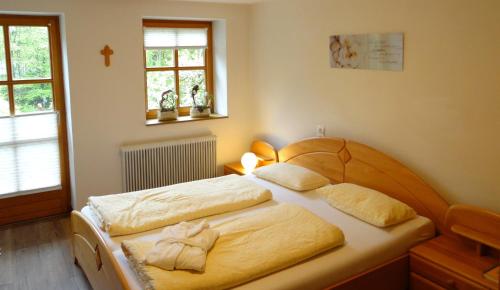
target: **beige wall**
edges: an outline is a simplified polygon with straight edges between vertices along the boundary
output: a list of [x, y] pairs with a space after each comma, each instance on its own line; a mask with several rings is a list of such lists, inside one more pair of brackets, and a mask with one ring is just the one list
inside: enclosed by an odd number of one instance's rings
[[[500, 211], [500, 0], [472, 0], [354, 0], [350, 1], [330, 0], [279, 0], [255, 5], [252, 9], [252, 48], [251, 52], [253, 84], [253, 96], [257, 100], [255, 109], [259, 122], [258, 135], [279, 146], [303, 137], [314, 136], [316, 124], [325, 124], [328, 135], [345, 137], [368, 144], [402, 161], [432, 185], [451, 203], [469, 203]], [[328, 37], [333, 34], [369, 33], [370, 32], [405, 32], [404, 72], [333, 69], [329, 68]]]
[[[0, 11], [39, 12], [62, 14], [66, 38], [70, 104], [67, 108], [72, 117], [74, 160], [74, 203], [77, 209], [85, 203], [88, 195], [121, 191], [119, 148], [120, 144], [211, 133], [219, 135], [218, 156], [219, 164], [238, 159], [253, 137], [264, 137], [279, 147], [296, 139], [314, 135], [316, 124], [325, 124], [328, 135], [345, 137], [366, 143], [402, 161], [433, 185], [450, 202], [471, 203], [500, 211], [500, 186], [497, 181], [500, 174], [500, 37], [500, 0], [425, 0], [421, 1], [399, 0], [278, 0], [249, 6], [166, 1], [162, 0], [10, 0], [0, 2]], [[142, 44], [141, 21], [142, 17], [179, 17], [225, 19], [227, 26], [227, 58], [229, 119], [146, 127], [144, 121]], [[330, 69], [328, 62], [328, 36], [336, 33], [405, 32], [405, 72]], [[105, 68], [99, 50], [107, 43], [115, 50], [110, 68]]]
[[[238, 159], [249, 146], [252, 135], [247, 133], [251, 129], [253, 117], [249, 110], [250, 104], [248, 76], [248, 26], [249, 8], [244, 5], [202, 4], [186, 2], [158, 1], [153, 0], [129, 1], [109, 0], [105, 1], [91, 0], [17, 0], [0, 2], [0, 11], [37, 12], [47, 12], [60, 14], [64, 16], [63, 24], [66, 31], [67, 51], [69, 68], [70, 94], [71, 103], [68, 109], [72, 117], [72, 123], [74, 155], [75, 209], [84, 206], [88, 195], [121, 192], [121, 184], [119, 146], [128, 143], [211, 133], [218, 136], [218, 160], [220, 164]], [[230, 119], [215, 120], [146, 127], [144, 116], [144, 92], [142, 46], [142, 17], [181, 17], [219, 19], [225, 19], [227, 27], [227, 63], [229, 106]], [[112, 58], [112, 66], [106, 69], [103, 64], [103, 57], [98, 53], [105, 44], [109, 44], [115, 52]]]

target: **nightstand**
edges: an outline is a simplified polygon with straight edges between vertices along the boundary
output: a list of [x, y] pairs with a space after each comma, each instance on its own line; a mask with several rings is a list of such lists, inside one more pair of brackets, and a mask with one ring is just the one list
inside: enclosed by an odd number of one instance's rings
[[241, 175], [245, 175], [246, 173], [246, 172], [241, 163], [241, 162], [237, 161], [239, 162], [235, 162], [227, 164], [224, 165], [224, 175], [236, 174]]
[[443, 235], [419, 245], [410, 250], [410, 281], [411, 289], [415, 290], [434, 289], [498, 289], [498, 285], [484, 277], [483, 273], [497, 265], [499, 261], [491, 257], [477, 255], [474, 249], [465, 245], [460, 241], [451, 236]]
[[451, 206], [446, 215], [446, 225], [450, 231], [440, 236], [416, 246], [410, 250], [410, 285], [412, 290], [445, 289], [499, 289], [498, 274], [489, 274], [490, 278], [485, 278], [485, 273], [490, 271], [499, 266], [499, 254], [498, 249], [500, 241], [498, 229], [500, 218], [498, 214], [467, 206], [457, 205], [459, 206]]
[[[254, 153], [257, 157], [259, 161], [257, 167], [266, 165], [278, 162], [278, 155], [276, 151], [273, 146], [263, 141], [257, 140], [251, 144], [250, 152]], [[251, 173], [252, 172], [246, 172], [242, 165], [240, 161], [236, 162], [229, 163], [224, 165], [224, 175], [234, 174], [243, 175]]]

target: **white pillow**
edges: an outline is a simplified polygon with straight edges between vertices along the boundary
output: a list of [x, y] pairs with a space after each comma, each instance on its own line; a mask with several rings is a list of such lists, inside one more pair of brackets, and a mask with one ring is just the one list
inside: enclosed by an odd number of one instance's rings
[[410, 207], [404, 203], [375, 190], [354, 184], [346, 183], [331, 185], [323, 187], [317, 190], [326, 200], [332, 206], [359, 219], [376, 226], [381, 227], [385, 227], [401, 223], [416, 216], [416, 212]]
[[321, 187], [330, 183], [329, 179], [321, 175], [306, 168], [286, 163], [276, 163], [273, 164], [257, 168], [253, 173], [258, 177], [297, 191], [303, 191], [312, 190]]

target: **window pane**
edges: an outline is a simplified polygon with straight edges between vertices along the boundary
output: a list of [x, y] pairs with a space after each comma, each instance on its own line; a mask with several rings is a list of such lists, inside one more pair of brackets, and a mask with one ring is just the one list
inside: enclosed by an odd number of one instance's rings
[[15, 148], [12, 146], [0, 146], [0, 195], [17, 191], [17, 180], [14, 168], [16, 167], [15, 156]]
[[15, 145], [0, 146], [0, 195], [2, 194], [56, 186], [60, 185], [60, 168], [58, 140], [50, 140], [48, 141], [38, 142]]
[[11, 118], [0, 118], [0, 194], [11, 193], [26, 190], [56, 186], [60, 185], [60, 165], [58, 139], [58, 117], [57, 113], [49, 113], [49, 114], [26, 116], [19, 116]]
[[60, 185], [60, 169], [58, 140], [51, 140], [42, 142], [23, 144], [17, 146], [17, 167], [18, 171], [17, 175], [19, 180], [19, 190], [21, 191]]
[[52, 85], [43, 83], [41, 84], [30, 84], [14, 85], [14, 98], [15, 108], [16, 114], [29, 113], [49, 111], [53, 111], [53, 100]]
[[175, 85], [175, 75], [173, 71], [156, 71], [152, 72], [147, 72], [147, 87], [148, 105], [148, 109], [159, 109], [159, 102], [161, 98], [161, 94], [165, 91], [170, 90], [168, 89], [175, 91], [176, 86]]
[[146, 51], [146, 67], [150, 68], [153, 67], [171, 67], [175, 66], [174, 59], [174, 49], [149, 49], [147, 50]]
[[4, 80], [3, 81], [7, 80], [6, 62], [5, 49], [4, 35], [3, 31], [3, 27], [0, 27], [0, 80]]
[[204, 105], [204, 96], [206, 92], [205, 79], [205, 70], [187, 70], [185, 71], [179, 71], [180, 85], [180, 92], [179, 96], [180, 102], [180, 106], [184, 107], [187, 106], [192, 106], [191, 92], [194, 85], [199, 85], [199, 90], [196, 96], [196, 101], [197, 105]]
[[47, 79], [51, 78], [50, 52], [49, 43], [48, 27], [11, 26], [9, 27], [10, 39], [10, 44], [12, 68], [13, 77], [15, 80], [30, 79]]
[[0, 144], [14, 142], [24, 142], [42, 139], [52, 138], [55, 140], [58, 136], [58, 114], [54, 112], [53, 113], [30, 115], [29, 116], [23, 115], [12, 118], [4, 118], [0, 119]]
[[205, 64], [204, 58], [205, 56], [205, 49], [201, 48], [197, 49], [196, 48], [193, 48], [189, 49], [179, 49], [179, 66], [184, 66], [182, 67], [191, 66], [204, 66]]
[[6, 116], [10, 115], [9, 103], [8, 94], [8, 90], [7, 86], [0, 86], [0, 116]]

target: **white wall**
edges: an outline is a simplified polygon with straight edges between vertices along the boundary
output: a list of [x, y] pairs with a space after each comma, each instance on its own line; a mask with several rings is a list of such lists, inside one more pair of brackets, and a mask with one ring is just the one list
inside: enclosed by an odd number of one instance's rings
[[[326, 125], [328, 135], [345, 137], [368, 144], [402, 161], [429, 182], [450, 202], [469, 203], [500, 211], [500, 184], [498, 178], [500, 171], [500, 54], [500, 0], [419, 0], [277, 0], [249, 6], [151, 0], [2, 0], [0, 4], [0, 11], [48, 12], [63, 14], [68, 53], [71, 106], [74, 152], [76, 208], [82, 207], [89, 195], [119, 192], [121, 188], [119, 145], [127, 143], [210, 133], [219, 135], [218, 156], [220, 164], [238, 159], [253, 137], [264, 137], [278, 147], [295, 140], [313, 135], [317, 123]], [[216, 120], [149, 127], [144, 126], [144, 96], [141, 19], [147, 17], [194, 17], [227, 20], [227, 60], [229, 119]], [[330, 69], [328, 59], [328, 36], [338, 33], [405, 32], [405, 72]], [[115, 50], [110, 68], [105, 68], [99, 50], [107, 43]]]
[[[297, 139], [314, 135], [317, 123], [326, 125], [327, 135], [349, 138], [372, 146], [402, 161], [438, 190], [450, 203], [469, 203], [500, 211], [500, 0], [471, 1], [467, 0], [349, 0], [278, 0], [258, 4], [253, 7], [251, 27], [253, 94], [257, 101], [255, 110], [259, 121], [258, 134], [279, 147]], [[329, 68], [328, 37], [334, 34], [405, 32], [404, 72], [334, 69]]]
[[[71, 104], [67, 109], [72, 118], [75, 187], [74, 208], [81, 208], [89, 195], [121, 192], [121, 182], [119, 148], [121, 144], [212, 133], [219, 137], [217, 151], [219, 164], [239, 159], [242, 152], [247, 151], [253, 135], [248, 133], [252, 127], [253, 116], [249, 110], [250, 102], [248, 75], [248, 32], [249, 10], [246, 5], [234, 5], [145, 0], [138, 1], [98, 0], [17, 0], [0, 2], [0, 11], [39, 12], [62, 14], [67, 46]], [[144, 88], [142, 38], [142, 21], [143, 17], [182, 17], [226, 20], [227, 40], [228, 107], [230, 118], [145, 127]], [[108, 43], [114, 51], [109, 68], [105, 68], [100, 51]]]

